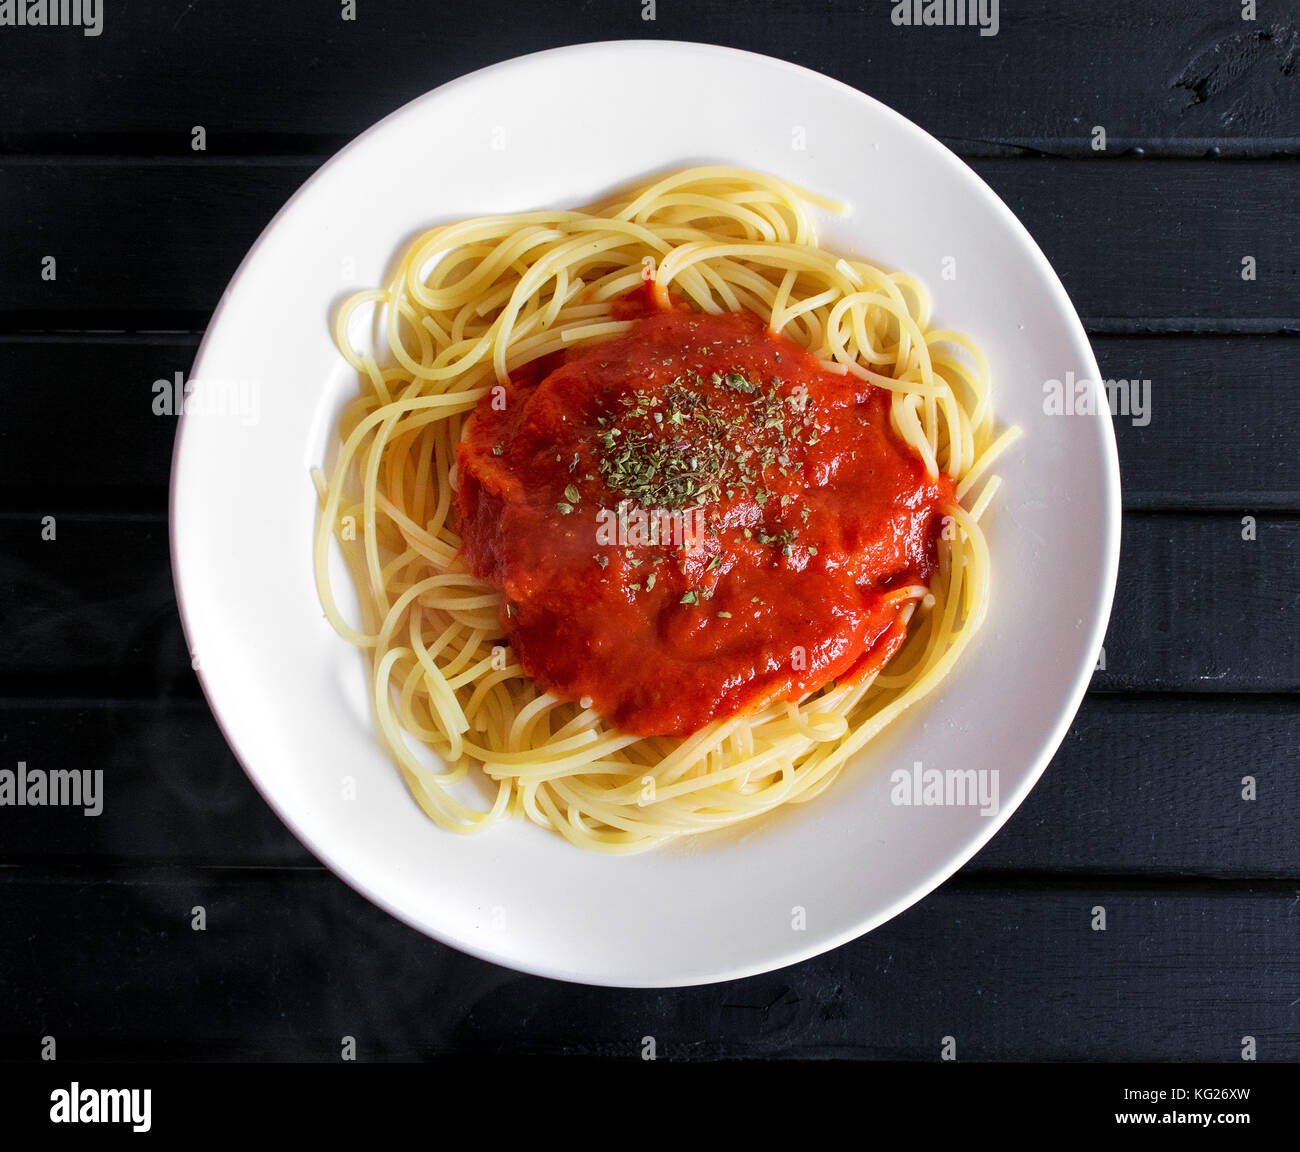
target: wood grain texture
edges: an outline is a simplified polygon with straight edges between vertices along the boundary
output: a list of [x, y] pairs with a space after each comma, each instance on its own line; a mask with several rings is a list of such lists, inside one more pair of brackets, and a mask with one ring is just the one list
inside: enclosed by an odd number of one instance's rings
[[1092, 342], [1104, 379], [1149, 379], [1152, 404], [1151, 421], [1143, 427], [1119, 414], [1113, 419], [1120, 459], [1122, 495], [1125, 509], [1227, 511], [1300, 510], [1300, 392], [1287, 383], [1294, 378], [1300, 340], [1250, 337], [1132, 338], [1094, 336]]
[[6, 418], [0, 425], [0, 497], [4, 510], [146, 511], [165, 515], [172, 455], [179, 419], [154, 413], [155, 381], [173, 382], [177, 371], [188, 377], [199, 342], [196, 334], [137, 336], [63, 336], [28, 338], [0, 337], [0, 387], [4, 391]]
[[[1300, 391], [1293, 386], [1300, 321], [1300, 11], [1291, 0], [1259, 0], [1253, 22], [1235, 0], [1002, 2], [998, 30], [894, 27], [890, 0], [754, 0], [741, 6], [660, 0], [648, 22], [641, 2], [360, 0], [356, 21], [340, 20], [341, 8], [226, 0], [221, 4], [106, 4], [102, 37], [65, 29], [0, 29], [0, 389], [0, 629], [0, 765], [104, 771], [104, 813], [0, 808], [0, 1059], [33, 1060], [42, 1035], [56, 1035], [61, 1059], [337, 1060], [341, 1036], [357, 1036], [360, 1060], [551, 1054], [636, 1058], [648, 1034], [664, 1059], [795, 1057], [937, 1060], [942, 1036], [955, 1037], [959, 1060], [1239, 1061], [1242, 1036], [1255, 1036], [1261, 1061], [1300, 1061], [1300, 856], [1295, 849], [1300, 728]], [[703, 988], [633, 992], [562, 984], [507, 972], [424, 938], [366, 901], [323, 868], [280, 822], [239, 768], [199, 692], [176, 614], [167, 550], [166, 491], [176, 421], [151, 413], [152, 382], [186, 371], [231, 274], [267, 222], [326, 156], [406, 100], [484, 65], [567, 43], [646, 36], [727, 44], [807, 65], [881, 99], [963, 155], [1031, 230], [1084, 316], [1105, 377], [1151, 379], [1152, 422], [1115, 421], [1126, 509], [1120, 575], [1102, 669], [1048, 772], [1004, 828], [949, 884], [877, 931], [817, 959], [761, 977]], [[194, 125], [207, 131], [207, 152], [190, 150]], [[43, 257], [57, 258], [58, 280], [41, 279]], [[44, 515], [55, 516], [57, 539], [40, 539]], [[207, 931], [190, 930], [194, 907], [206, 909]], [[1257, 280], [1241, 279], [1245, 256], [1257, 259]], [[1052, 660], [1026, 637], [1024, 659]], [[937, 288], [939, 269], [912, 269]]]
[[[186, 152], [192, 125], [205, 125], [211, 151], [279, 150], [327, 152], [408, 100], [470, 71], [533, 51], [594, 40], [657, 38], [704, 41], [776, 56], [827, 74], [882, 100], [961, 151], [1020, 150], [1092, 156], [1092, 126], [1106, 127], [1109, 153], [1136, 148], [1178, 154], [1295, 152], [1300, 141], [1297, 54], [1300, 50], [1300, 18], [1287, 0], [1259, 0], [1257, 20], [1243, 21], [1237, 2], [1183, 0], [1178, 4], [1053, 0], [1032, 4], [1001, 3], [996, 36], [981, 36], [974, 27], [900, 27], [891, 22], [892, 0], [825, 0], [812, 6], [792, 0], [752, 0], [744, 5], [659, 3], [650, 22], [640, 0], [595, 5], [579, 0], [495, 0], [489, 7], [463, 0], [435, 5], [408, 0], [358, 5], [356, 20], [342, 20], [342, 5], [269, 6], [249, 0], [161, 9], [145, 5], [108, 5], [101, 36], [32, 29], [0, 39], [0, 99], [8, 110], [0, 146], [12, 150]], [[39, 50], [44, 67], [24, 66], [23, 52]]]
[[[1181, 160], [1092, 163], [1080, 160], [991, 159], [972, 160], [972, 165], [1021, 219], [1052, 262], [1085, 322], [1107, 328], [1224, 331], [1224, 319], [1248, 332], [1300, 331], [1300, 215], [1295, 210], [1298, 164], [1288, 160], [1207, 164]], [[264, 226], [316, 167], [316, 160], [239, 162], [203, 159], [124, 163], [66, 159], [39, 163], [0, 159], [0, 196], [12, 225], [0, 233], [0, 330], [107, 328], [198, 329], [204, 325], [235, 269]], [[58, 260], [56, 281], [41, 280], [42, 259], [52, 254]], [[1242, 280], [1242, 259], [1256, 258], [1256, 280]], [[933, 285], [941, 269], [907, 269]], [[979, 268], [962, 267], [959, 275], [979, 277]]]
[[[1300, 735], [1300, 701], [1272, 699], [1089, 695], [1057, 755], [1034, 790], [1001, 831], [962, 871], [963, 877], [1031, 874], [1044, 880], [1088, 876], [1269, 877], [1300, 880], [1293, 835], [1300, 810], [1300, 780], [1291, 768]], [[0, 849], [0, 867], [76, 866], [92, 877], [125, 863], [213, 867], [317, 867], [315, 859], [280, 822], [240, 769], [203, 701], [190, 699], [132, 701], [107, 699], [58, 702], [0, 700], [0, 767], [11, 768], [20, 760], [36, 771], [102, 771], [104, 804], [97, 817], [62, 808], [31, 809], [8, 821]], [[888, 771], [897, 766], [866, 761], [855, 772]], [[1245, 776], [1254, 778], [1255, 800], [1242, 799]], [[322, 780], [332, 779], [330, 765], [322, 765]], [[820, 803], [835, 804], [834, 789]]]
[[1300, 519], [1256, 517], [1254, 540], [1242, 538], [1247, 529], [1238, 516], [1151, 516], [1130, 513], [1123, 523], [1120, 570], [1105, 643], [1106, 668], [1094, 674], [1093, 687], [1108, 691], [1293, 692], [1300, 690], [1300, 648], [1286, 639], [1296, 635], [1300, 605]]
[[[965, 869], [966, 874], [1012, 870], [1050, 874], [1177, 875], [1284, 877], [1300, 875], [1300, 861], [1295, 848], [1295, 827], [1300, 815], [1300, 782], [1292, 768], [1300, 727], [1300, 700], [1293, 697], [1149, 696], [1091, 694], [1086, 697], [1068, 735], [1039, 783], [1005, 826]], [[1246, 800], [1248, 776], [1256, 799]]]
[[[763, 976], [711, 986], [663, 991], [602, 989], [521, 976], [459, 954], [400, 924], [326, 872], [122, 871], [93, 883], [74, 873], [39, 876], [4, 869], [0, 881], [7, 930], [0, 942], [0, 968], [24, 995], [10, 999], [0, 1020], [0, 1058], [31, 1058], [43, 1035], [55, 1035], [60, 1059], [256, 1059], [271, 1050], [279, 1059], [337, 1061], [342, 1036], [354, 1036], [360, 1061], [508, 1054], [637, 1055], [643, 1036], [654, 1036], [659, 1059], [783, 1056], [937, 1061], [944, 1035], [956, 1039], [958, 1060], [1078, 1060], [1097, 1055], [1100, 1041], [1111, 1060], [1240, 1062], [1242, 1036], [1255, 1036], [1261, 1062], [1300, 1058], [1300, 955], [1295, 948], [1298, 887], [1115, 884], [1099, 880], [1063, 886], [950, 884], [870, 934], [813, 960]], [[197, 907], [205, 909], [206, 931], [190, 928]], [[1097, 908], [1105, 908], [1106, 931], [1092, 930]], [[819, 894], [809, 892], [807, 915], [815, 919]]]

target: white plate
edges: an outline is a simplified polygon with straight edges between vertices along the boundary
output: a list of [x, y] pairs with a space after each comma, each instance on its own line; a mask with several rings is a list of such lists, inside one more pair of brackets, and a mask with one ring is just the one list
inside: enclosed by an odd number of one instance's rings
[[[527, 972], [602, 985], [682, 986], [760, 973], [821, 953], [872, 929], [923, 897], [974, 855], [1025, 797], [1063, 738], [1093, 670], [1113, 594], [1119, 540], [1119, 470], [1109, 418], [1044, 414], [1044, 381], [1099, 378], [1086, 336], [1057, 277], [1018, 220], [968, 168], [915, 125], [855, 90], [787, 62], [715, 46], [657, 41], [597, 43], [543, 52], [482, 70], [419, 98], [376, 125], [320, 169], [271, 222], [237, 272], [202, 342], [172, 467], [172, 562], [186, 634], [212, 711], [255, 785], [297, 836], [345, 881], [403, 921], [458, 949]], [[987, 519], [993, 566], [992, 610], [982, 633], [943, 688], [857, 758], [824, 795], [731, 837], [629, 857], [593, 856], [522, 820], [470, 838], [439, 830], [419, 810], [373, 737], [361, 657], [323, 619], [310, 566], [316, 500], [307, 470], [325, 458], [334, 416], [358, 384], [330, 342], [331, 313], [346, 291], [378, 284], [395, 253], [420, 228], [463, 216], [582, 204], [655, 170], [717, 160], [772, 172], [851, 205], [848, 220], [822, 219], [822, 243], [924, 279], [935, 298], [935, 319], [980, 341], [994, 366], [996, 414], [1026, 434], [998, 466], [1005, 483]], [[988, 815], [975, 806], [895, 806], [891, 774], [916, 763], [997, 773], [1000, 807]], [[957, 278], [941, 278], [948, 257]]]

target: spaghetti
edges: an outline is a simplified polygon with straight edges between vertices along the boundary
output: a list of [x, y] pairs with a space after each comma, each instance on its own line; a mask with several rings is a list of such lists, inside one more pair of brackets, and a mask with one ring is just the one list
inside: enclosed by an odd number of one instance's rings
[[[371, 658], [374, 717], [382, 740], [423, 810], [443, 828], [469, 833], [521, 814], [587, 849], [628, 853], [748, 819], [822, 793], [852, 754], [946, 677], [986, 615], [990, 559], [979, 521], [999, 485], [988, 468], [1016, 431], [995, 432], [986, 360], [977, 345], [954, 331], [929, 329], [929, 298], [917, 280], [821, 250], [806, 205], [842, 213], [842, 206], [770, 176], [732, 166], [682, 170], [582, 211], [542, 211], [468, 219], [429, 230], [408, 246], [387, 289], [354, 294], [338, 312], [334, 337], [363, 385], [341, 416], [331, 479], [313, 469], [320, 502], [313, 564], [322, 604], [332, 626]], [[515, 449], [483, 440], [497, 398], [524, 396], [557, 365], [585, 362], [593, 373], [649, 332], [749, 315], [764, 332], [734, 341], [737, 356], [762, 340], [808, 362], [809, 379], [877, 404], [895, 452], [907, 458], [936, 509], [928, 561], [904, 566], [873, 592], [874, 626], [854, 635], [875, 653], [837, 651], [828, 677], [770, 679], [687, 718], [627, 706], [617, 726], [593, 695], [553, 689], [585, 682], [543, 662], [536, 637], [556, 620], [528, 633], [515, 611], [529, 602], [483, 557], [487, 528], [459, 523], [492, 476], [492, 459]], [[755, 434], [781, 437], [770, 464], [787, 478], [801, 465], [827, 472], [800, 430], [832, 431], [809, 416], [784, 424], [796, 401], [787, 383], [758, 374], [707, 372], [688, 388], [680, 375], [624, 403], [656, 430], [695, 415], [708, 430], [712, 411], [767, 404]], [[776, 545], [772, 566], [796, 580], [833, 567], [791, 529], [765, 536], [762, 508], [797, 500], [797, 489], [766, 481], [767, 442], [751, 436], [735, 457], [764, 462], [757, 474], [740, 464], [712, 489], [736, 544], [725, 554], [715, 524], [707, 568], [724, 570], [672, 602], [694, 611], [723, 586], [729, 564], [755, 540]], [[663, 495], [664, 454], [628, 480], [627, 455], [566, 459], [573, 476], [557, 502], [556, 526], [576, 524], [596, 488]], [[360, 595], [360, 628], [344, 620], [330, 586], [330, 539], [339, 542]], [[360, 350], [350, 335], [367, 307], [378, 308], [379, 356]], [[733, 610], [701, 612], [691, 636], [708, 626], [744, 636]], [[678, 509], [700, 504], [697, 467], [672, 492]], [[641, 576], [628, 573], [619, 594], [650, 596]], [[489, 789], [481, 804], [463, 795], [472, 779]], [[411, 740], [436, 754], [441, 771], [416, 754]], [[609, 444], [622, 431], [599, 418]], [[651, 318], [627, 304], [644, 296]], [[475, 472], [458, 479], [458, 457]], [[662, 442], [637, 432], [643, 446]]]

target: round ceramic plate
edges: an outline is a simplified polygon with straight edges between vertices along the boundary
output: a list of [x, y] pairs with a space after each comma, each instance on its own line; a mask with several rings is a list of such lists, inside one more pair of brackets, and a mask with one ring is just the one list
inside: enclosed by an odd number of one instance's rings
[[[1047, 413], [1045, 383], [1099, 379], [1086, 336], [1056, 275], [1017, 219], [967, 167], [920, 129], [869, 97], [809, 70], [755, 54], [687, 42], [609, 42], [553, 50], [484, 69], [420, 97], [370, 129], [317, 172], [271, 222], [235, 275], [201, 345], [173, 462], [171, 513], [173, 567], [185, 630], [209, 702], [230, 744], [260, 792], [299, 838], [345, 881], [406, 923], [465, 952], [531, 973], [603, 985], [670, 986], [722, 980], [772, 970], [828, 950], [876, 927], [927, 894], [978, 851], [1028, 793], [1063, 738], [1093, 670], [1112, 599], [1118, 552], [1120, 502], [1116, 449], [1107, 415]], [[330, 340], [332, 314], [348, 291], [378, 285], [396, 252], [420, 229], [468, 215], [581, 205], [666, 167], [731, 162], [779, 175], [850, 205], [847, 219], [818, 215], [822, 245], [918, 276], [932, 289], [936, 323], [969, 333], [993, 364], [996, 415], [1025, 433], [997, 467], [1005, 483], [985, 521], [992, 554], [992, 609], [982, 632], [944, 685], [854, 759], [821, 797], [735, 832], [630, 857], [592, 855], [523, 820], [468, 837], [441, 830], [421, 813], [373, 735], [363, 658], [325, 622], [310, 566], [316, 501], [308, 470], [328, 458], [333, 420], [358, 383]]]

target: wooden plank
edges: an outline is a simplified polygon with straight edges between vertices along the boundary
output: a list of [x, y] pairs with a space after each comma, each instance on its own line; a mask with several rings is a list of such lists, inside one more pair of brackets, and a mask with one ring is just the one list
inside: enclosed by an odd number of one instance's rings
[[[0, 1022], [0, 1058], [33, 1060], [44, 1035], [56, 1037], [59, 1059], [338, 1059], [343, 1036], [353, 1036], [361, 1061], [467, 1055], [555, 1053], [637, 1057], [644, 1036], [654, 1036], [660, 1059], [774, 1056], [938, 1060], [944, 1036], [954, 1037], [958, 1060], [1240, 1061], [1243, 1036], [1254, 1036], [1260, 1062], [1300, 1059], [1299, 957], [1293, 911], [1300, 890], [1286, 886], [1117, 886], [1100, 880], [1061, 887], [949, 885], [874, 932], [826, 955], [775, 973], [714, 986], [666, 991], [595, 988], [522, 976], [460, 955], [400, 924], [326, 873], [129, 872], [90, 884], [82, 875], [40, 878], [20, 869], [0, 873], [0, 966], [13, 989]], [[205, 909], [206, 930], [191, 930], [198, 907]], [[1093, 930], [1097, 908], [1105, 908], [1106, 931]]]
[[[153, 413], [155, 380], [173, 381], [176, 371], [188, 375], [197, 349], [198, 335], [154, 335], [138, 336], [0, 338], [0, 382], [6, 401], [6, 421], [0, 432], [0, 492], [5, 510], [43, 511], [53, 509], [166, 512], [172, 452], [178, 419]], [[52, 438], [38, 430], [57, 427], [57, 451], [52, 450]]]
[[[1125, 517], [1119, 580], [1105, 649], [1106, 667], [1094, 676], [1093, 687], [1102, 691], [1289, 692], [1300, 690], [1300, 648], [1277, 639], [1295, 634], [1300, 593], [1300, 519], [1261, 515], [1256, 519], [1255, 540], [1245, 540], [1240, 516], [1130, 513]], [[42, 511], [0, 517], [0, 623], [8, 642], [0, 651], [0, 688], [7, 695], [192, 694], [195, 685], [174, 604], [164, 520], [56, 514], [54, 540], [42, 540]]]
[[[201, 329], [242, 258], [268, 221], [317, 165], [316, 161], [217, 163], [201, 158], [193, 161], [125, 164], [85, 161], [33, 164], [18, 160], [0, 161], [0, 194], [14, 226], [0, 235], [0, 313], [14, 313], [3, 326], [53, 330], [134, 328]], [[41, 278], [47, 256], [54, 259], [55, 280]]]
[[58, 514], [53, 517], [54, 539], [46, 539], [45, 510], [0, 519], [0, 621], [16, 629], [0, 653], [0, 680], [26, 695], [61, 695], [70, 680], [78, 691], [94, 694], [192, 695], [198, 690], [176, 610], [170, 567], [166, 520], [156, 517], [92, 517]]
[[[1026, 873], [1064, 877], [1100, 873], [1134, 876], [1300, 877], [1294, 830], [1300, 803], [1300, 777], [1291, 768], [1300, 738], [1300, 703], [1272, 698], [1172, 698], [1089, 695], [1057, 757], [1023, 805], [993, 840], [964, 870], [964, 876]], [[8, 769], [21, 760], [32, 770], [103, 772], [98, 815], [62, 808], [34, 808], [5, 815], [0, 866], [73, 864], [92, 871], [127, 862], [195, 866], [315, 866], [315, 862], [254, 790], [232, 755], [204, 702], [194, 700], [0, 701], [0, 756]], [[1246, 775], [1254, 779], [1255, 800], [1242, 799]]]
[[[972, 165], [1020, 216], [1058, 270], [1082, 316], [1111, 330], [1122, 322], [1133, 328], [1223, 329], [1226, 320], [1252, 333], [1300, 329], [1300, 215], [1294, 211], [1296, 168], [1286, 161], [1205, 164], [1191, 161], [1091, 163], [1073, 160], [982, 159]], [[207, 159], [112, 164], [74, 159], [37, 163], [0, 160], [0, 193], [12, 225], [0, 234], [0, 327], [8, 330], [90, 328], [199, 328], [205, 323], [233, 271], [265, 224], [315, 167], [315, 161], [224, 162]], [[41, 280], [42, 260], [52, 254], [57, 260], [57, 280]], [[1244, 256], [1256, 258], [1256, 280], [1242, 280]]]
[[[468, 0], [439, 4], [435, 21], [420, 0], [356, 6], [356, 19], [346, 20], [341, 4], [275, 8], [249, 0], [230, 0], [220, 5], [193, 5], [164, 18], [140, 5], [107, 5], [101, 36], [86, 37], [74, 30], [26, 30], [0, 39], [0, 97], [8, 110], [0, 147], [12, 149], [187, 151], [192, 125], [206, 126], [210, 150], [290, 149], [328, 151], [403, 103], [448, 80], [516, 56], [581, 40], [663, 38], [724, 44], [793, 61], [866, 91], [961, 149], [1012, 147], [1092, 155], [1092, 126], [1105, 126], [1109, 151], [1140, 147], [1200, 155], [1211, 148], [1254, 152], [1295, 151], [1300, 125], [1295, 79], [1296, 32], [1277, 3], [1261, 0], [1257, 20], [1243, 20], [1239, 4], [1207, 0], [1170, 5], [1109, 0], [999, 5], [996, 35], [981, 35], [978, 27], [913, 27], [893, 23], [894, 3], [827, 0], [812, 13], [796, 0], [762, 0], [744, 5], [666, 3], [655, 6], [653, 22], [640, 2], [594, 6], [579, 0], [556, 0], [541, 7], [522, 0], [496, 0], [489, 15]], [[43, 66], [34, 68], [23, 54], [37, 48]]]
[[1267, 517], [1154, 515], [1132, 514], [1124, 517], [1119, 576], [1104, 649], [1105, 667], [1094, 675], [1092, 688], [1106, 691], [1293, 692], [1300, 690], [1300, 648], [1285, 639], [1295, 636], [1300, 605], [1300, 519]]
[[[1130, 162], [1104, 166], [1077, 161], [978, 160], [971, 164], [1027, 227], [1063, 281], [1079, 314], [1091, 325], [1114, 330], [1117, 319], [1189, 330], [1217, 317], [1256, 322], [1254, 329], [1297, 330], [1300, 316], [1300, 214], [1295, 212], [1296, 168], [1286, 163], [1207, 164], [1195, 161]], [[1255, 280], [1243, 280], [1245, 257], [1253, 257]]]
[[989, 872], [1104, 873], [1129, 875], [1300, 876], [1300, 855], [1296, 852], [1295, 823], [1300, 807], [1300, 782], [1293, 768], [1300, 731], [1300, 699], [1270, 697], [1146, 696], [1089, 694], [1062, 745], [1040, 782], [996, 837], [966, 866], [965, 875]]
[[1149, 423], [1139, 426], [1132, 418], [1117, 414], [1113, 420], [1119, 451], [1125, 509], [1237, 510], [1300, 510], [1300, 391], [1291, 386], [1300, 345], [1293, 339], [1201, 337], [1130, 338], [1099, 336], [1092, 338], [1103, 378], [1150, 380], [1151, 409]]
[[[1100, 336], [1093, 341], [1104, 378], [1150, 380], [1151, 414], [1145, 425], [1119, 414], [1115, 420], [1126, 509], [1300, 511], [1300, 468], [1296, 468], [1300, 429], [1300, 391], [1291, 386], [1299, 343], [1289, 338]], [[152, 413], [154, 381], [190, 371], [198, 335], [70, 336], [0, 338], [0, 378], [4, 381], [9, 429], [37, 429], [63, 413], [76, 418], [59, 420], [60, 451], [51, 453], [48, 438], [0, 430], [0, 491], [6, 512], [55, 508], [85, 511], [165, 511], [176, 420]]]
[[102, 772], [90, 815], [85, 806], [6, 809], [0, 864], [76, 861], [90, 868], [97, 862], [128, 861], [240, 867], [263, 866], [320, 867], [315, 858], [300, 844], [253, 787], [227, 745], [205, 701], [191, 698], [144, 701], [92, 700], [53, 702], [0, 701], [0, 748], [5, 767], [13, 771], [20, 760], [32, 770]]

